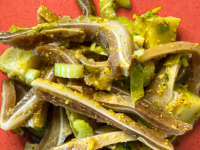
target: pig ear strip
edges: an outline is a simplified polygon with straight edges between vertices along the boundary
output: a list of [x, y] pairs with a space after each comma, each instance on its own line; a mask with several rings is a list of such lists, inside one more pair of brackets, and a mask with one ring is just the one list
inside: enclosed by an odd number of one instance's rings
[[[16, 128], [20, 125], [22, 124], [33, 115], [33, 113], [39, 109], [41, 109], [40, 107], [44, 102], [39, 101], [34, 93], [34, 92], [33, 88], [29, 90], [27, 94], [16, 104], [16, 94], [14, 84], [12, 81], [13, 80], [8, 79], [3, 81], [2, 90], [3, 88], [2, 95], [2, 96], [1, 117], [0, 115], [1, 128], [4, 130], [11, 130]], [[52, 66], [48, 66], [46, 69], [45, 73], [40, 77], [44, 77], [43, 78], [50, 81], [54, 80], [54, 76], [55, 78], [53, 71], [54, 71], [54, 67]]]
[[137, 138], [137, 139], [151, 147], [155, 149], [161, 149], [172, 150], [173, 146], [168, 141], [166, 145], [166, 140], [165, 140], [159, 136], [152, 130], [148, 128], [137, 123], [125, 115], [123, 114], [119, 114], [111, 113], [114, 111], [108, 110], [99, 105], [99, 103], [94, 100], [90, 100], [86, 97], [83, 95], [73, 91], [70, 89], [63, 86], [59, 84], [54, 83], [41, 79], [37, 79], [32, 82], [33, 87], [36, 88], [35, 94], [36, 94], [38, 99], [42, 101], [48, 101], [57, 106], [61, 106], [67, 109], [69, 109], [88, 116], [99, 120], [110, 124], [111, 125], [115, 126], [134, 136], [134, 134]]

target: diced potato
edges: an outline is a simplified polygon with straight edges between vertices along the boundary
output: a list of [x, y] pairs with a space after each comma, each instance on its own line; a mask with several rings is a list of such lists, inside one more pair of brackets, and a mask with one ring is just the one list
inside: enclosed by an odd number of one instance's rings
[[146, 29], [145, 38], [144, 47], [147, 48], [153, 47], [158, 45], [170, 42], [176, 41], [176, 31], [179, 24], [181, 20], [180, 18], [168, 17], [163, 18], [161, 17], [156, 17], [158, 18], [154, 18], [146, 20], [145, 21]]
[[174, 92], [174, 97], [172, 101], [165, 107], [166, 113], [171, 114], [171, 113], [173, 114], [172, 117], [185, 122], [192, 124], [197, 120], [200, 115], [200, 98], [196, 95], [188, 91], [187, 90], [186, 88], [178, 84], [179, 85], [175, 85]]
[[18, 80], [18, 81], [26, 83], [25, 80], [25, 75], [28, 69], [34, 69], [38, 68], [41, 61], [39, 57], [38, 57], [30, 51], [24, 51], [19, 49], [9, 48], [0, 56], [0, 70], [1, 70], [6, 73], [7, 73], [8, 77], [14, 79]]

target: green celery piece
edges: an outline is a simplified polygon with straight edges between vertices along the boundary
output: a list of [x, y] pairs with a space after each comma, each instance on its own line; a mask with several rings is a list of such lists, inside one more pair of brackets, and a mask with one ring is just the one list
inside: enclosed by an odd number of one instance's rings
[[135, 102], [139, 99], [144, 96], [144, 92], [143, 81], [144, 83], [143, 78], [143, 76], [141, 72], [136, 68], [138, 67], [136, 67], [131, 71], [130, 76], [130, 84], [131, 92], [132, 100]]
[[73, 126], [76, 130], [78, 133], [77, 139], [78, 138], [83, 138], [93, 136], [94, 134], [92, 127], [86, 122], [83, 120], [77, 119], [77, 120], [73, 122]]
[[168, 22], [163, 22], [165, 23], [161, 23], [157, 24], [157, 30], [159, 35], [165, 33], [165, 32], [170, 31], [170, 26]]
[[37, 32], [43, 29], [50, 29], [56, 26], [58, 24], [56, 23], [50, 23], [52, 24], [48, 23], [42, 23], [44, 24], [39, 24], [36, 26], [32, 28], [33, 32]]
[[163, 64], [165, 66], [178, 64], [180, 60], [181, 56], [181, 54], [176, 54], [171, 56], [170, 56], [168, 60]]
[[101, 46], [97, 46], [97, 44], [96, 43], [92, 43], [89, 49], [90, 51], [98, 54], [107, 56], [108, 55]]
[[84, 69], [83, 65], [79, 65], [65, 64], [55, 63], [55, 76], [66, 78], [83, 78], [83, 75]]
[[143, 79], [143, 83], [144, 87], [148, 86], [153, 78], [154, 78], [155, 72], [155, 66], [153, 62], [154, 61], [148, 61], [143, 64], [139, 63], [136, 67], [138, 71], [142, 74]]
[[132, 37], [134, 35], [134, 31], [133, 33], [134, 27], [134, 23], [126, 17], [118, 17], [114, 20], [116, 20], [123, 24], [127, 29], [131, 35]]
[[130, 0], [99, 0], [99, 7], [102, 18], [105, 18], [112, 19], [116, 18], [116, 9], [120, 6], [128, 8], [132, 7], [130, 5]]
[[145, 87], [149, 85], [154, 77], [155, 73], [155, 66], [153, 62], [154, 61], [149, 61], [145, 62], [142, 66], [143, 66], [142, 75], [143, 73], [144, 87]]
[[26, 28], [20, 28], [14, 25], [12, 25], [10, 29], [9, 28], [8, 32], [13, 33], [23, 31], [28, 29]]
[[190, 66], [189, 65], [188, 61], [186, 57], [182, 57], [181, 59], [184, 67]]

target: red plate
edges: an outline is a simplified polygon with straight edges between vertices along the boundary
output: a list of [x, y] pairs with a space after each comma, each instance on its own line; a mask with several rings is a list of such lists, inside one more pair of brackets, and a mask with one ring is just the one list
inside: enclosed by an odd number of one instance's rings
[[[182, 19], [181, 23], [178, 29], [178, 36], [177, 40], [193, 42], [200, 42], [200, 27], [197, 26], [200, 24], [200, 3], [195, 0], [147, 0], [131, 0], [131, 4], [132, 8], [130, 10], [123, 8], [119, 8], [117, 12], [118, 16], [125, 16], [133, 20], [132, 15], [136, 13], [141, 14], [146, 11], [161, 5], [162, 9], [158, 14], [165, 17], [170, 16], [178, 17]], [[7, 31], [13, 24], [20, 27], [31, 27], [37, 25], [37, 16], [36, 12], [40, 5], [43, 4], [57, 15], [62, 16], [63, 14], [72, 16], [72, 18], [76, 17], [82, 13], [78, 5], [75, 0], [61, 0], [57, 1], [53, 0], [14, 0], [0, 0], [0, 31]], [[178, 137], [174, 142], [175, 150], [200, 150], [200, 121], [197, 121], [194, 127], [193, 131], [189, 132], [183, 136]], [[23, 150], [26, 142], [24, 138], [10, 131], [4, 131], [0, 129], [0, 150]], [[5, 45], [0, 44], [0, 56], [4, 50], [10, 47]], [[98, 0], [94, 0], [98, 16], [100, 14], [98, 8], [99, 7]], [[7, 77], [0, 72], [0, 82]], [[1, 86], [0, 89], [1, 92]]]

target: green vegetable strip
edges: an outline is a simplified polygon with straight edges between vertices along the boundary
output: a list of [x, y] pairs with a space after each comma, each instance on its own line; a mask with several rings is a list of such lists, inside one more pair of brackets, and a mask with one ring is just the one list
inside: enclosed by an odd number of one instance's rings
[[76, 130], [78, 133], [77, 139], [78, 138], [84, 138], [89, 137], [94, 135], [93, 129], [92, 128], [88, 123], [83, 120], [77, 119], [79, 120], [77, 120], [73, 122], [73, 126]]
[[141, 72], [136, 68], [138, 67], [136, 67], [131, 71], [130, 76], [130, 84], [131, 92], [132, 100], [135, 102], [139, 99], [144, 96], [143, 80], [143, 76]]
[[189, 65], [188, 61], [186, 57], [182, 57], [181, 59], [184, 67], [190, 66]]
[[157, 8], [151, 10], [141, 15], [141, 17], [142, 17], [146, 19], [150, 19], [154, 18], [159, 17], [157, 14], [158, 11], [161, 10], [161, 7], [157, 7]]
[[143, 66], [142, 75], [143, 73], [144, 87], [145, 87], [149, 85], [154, 77], [155, 73], [154, 74], [155, 70], [155, 66], [153, 62], [152, 61], [148, 61], [146, 62], [141, 66]]
[[84, 67], [82, 65], [78, 65], [66, 64], [55, 63], [55, 76], [66, 78], [81, 78], [83, 77]]
[[33, 32], [37, 32], [43, 29], [50, 29], [56, 26], [58, 24], [56, 23], [50, 23], [52, 24], [48, 23], [42, 23], [44, 24], [39, 24], [36, 26], [32, 28]]
[[10, 29], [7, 31], [11, 33], [23, 31], [28, 29], [26, 28], [20, 28], [14, 25], [12, 25]]
[[180, 60], [181, 56], [181, 54], [178, 54], [170, 56], [168, 60], [164, 63], [164, 66], [173, 65], [178, 64]]

